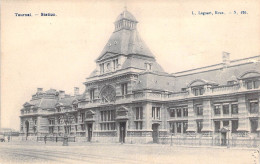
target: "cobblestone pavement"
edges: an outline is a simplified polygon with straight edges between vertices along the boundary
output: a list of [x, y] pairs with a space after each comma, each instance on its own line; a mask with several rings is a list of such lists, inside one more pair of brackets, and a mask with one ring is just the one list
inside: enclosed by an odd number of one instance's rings
[[130, 163], [137, 164], [135, 163], [163, 164], [167, 163], [186, 164], [200, 163], [201, 164], [212, 164], [225, 163], [229, 164], [233, 163], [238, 164], [249, 164], [258, 163], [258, 154], [255, 149], [213, 148], [206, 148], [198, 147], [200, 148], [182, 147], [172, 147], [168, 145], [148, 144], [139, 145], [123, 144], [110, 144], [88, 143], [70, 143], [69, 146], [62, 146], [62, 143], [50, 143], [45, 144], [41, 142], [12, 142], [8, 143], [0, 143], [0, 164], [11, 163], [114, 163]]

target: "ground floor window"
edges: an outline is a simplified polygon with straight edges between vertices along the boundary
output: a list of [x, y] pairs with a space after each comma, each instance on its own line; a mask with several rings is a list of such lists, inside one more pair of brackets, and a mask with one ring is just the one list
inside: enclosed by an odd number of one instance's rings
[[203, 122], [204, 121], [201, 120], [197, 121], [197, 132], [200, 133], [201, 133], [203, 126]]
[[115, 130], [115, 123], [100, 123], [100, 129], [104, 131], [107, 130]]
[[220, 126], [220, 121], [214, 121], [215, 130], [214, 128], [215, 132], [219, 132]]
[[172, 122], [170, 124], [170, 131], [171, 133], [175, 133], [175, 124], [176, 123]]
[[186, 133], [188, 128], [188, 122], [186, 121], [182, 121], [184, 122], [170, 122], [170, 132], [173, 133]]
[[85, 129], [85, 124], [81, 124], [81, 130], [84, 131]]
[[251, 127], [251, 131], [252, 133], [256, 133], [257, 132], [258, 124], [258, 119], [252, 119], [251, 121], [250, 119]]
[[142, 127], [142, 121], [137, 121], [139, 122], [135, 122], [136, 126], [137, 131], [139, 128], [141, 131]]
[[183, 133], [187, 133], [188, 125], [188, 123], [187, 122], [183, 122]]
[[177, 133], [181, 133], [182, 123], [181, 122], [177, 122]]
[[54, 131], [54, 127], [49, 127], [49, 132], [51, 135]]
[[231, 128], [232, 132], [233, 133], [237, 132], [238, 126], [238, 120], [232, 120], [232, 130]]

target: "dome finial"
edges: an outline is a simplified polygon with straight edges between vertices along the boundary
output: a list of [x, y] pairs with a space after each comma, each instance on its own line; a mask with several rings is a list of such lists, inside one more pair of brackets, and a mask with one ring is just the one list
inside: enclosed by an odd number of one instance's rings
[[125, 0], [124, 5], [124, 11], [127, 11], [127, 1]]

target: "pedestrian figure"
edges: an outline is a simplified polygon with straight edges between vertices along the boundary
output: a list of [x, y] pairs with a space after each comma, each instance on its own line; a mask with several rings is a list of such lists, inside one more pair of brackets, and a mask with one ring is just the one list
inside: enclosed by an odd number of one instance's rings
[[44, 137], [44, 141], [46, 145], [47, 136], [46, 134]]
[[10, 134], [8, 137], [8, 142], [10, 142]]

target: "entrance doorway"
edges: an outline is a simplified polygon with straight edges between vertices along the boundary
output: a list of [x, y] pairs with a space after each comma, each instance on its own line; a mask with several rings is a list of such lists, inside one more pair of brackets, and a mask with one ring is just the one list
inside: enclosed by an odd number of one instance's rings
[[88, 141], [91, 142], [92, 136], [92, 124], [87, 124], [88, 132]]
[[26, 141], [28, 136], [29, 130], [29, 121], [27, 119], [25, 123], [26, 131]]
[[158, 127], [159, 129], [159, 124], [152, 124], [152, 131], [153, 129], [152, 135], [153, 139], [153, 143], [158, 143], [159, 134]]
[[222, 146], [226, 146], [227, 144], [227, 132], [221, 132], [221, 144]]
[[125, 139], [126, 129], [126, 122], [120, 122], [119, 126], [120, 130], [119, 128], [120, 132], [119, 135], [120, 133], [119, 142], [124, 143], [125, 143]]

